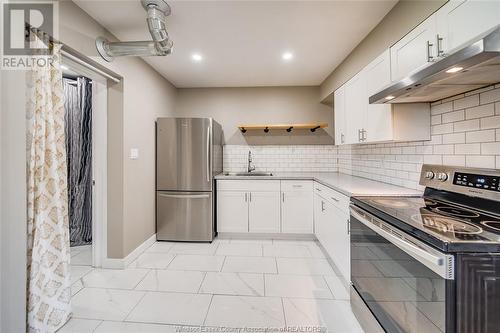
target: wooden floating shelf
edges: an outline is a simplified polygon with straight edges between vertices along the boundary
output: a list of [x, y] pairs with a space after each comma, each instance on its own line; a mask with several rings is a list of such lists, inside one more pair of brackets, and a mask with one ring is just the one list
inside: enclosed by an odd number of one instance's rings
[[285, 124], [263, 125], [249, 125], [251, 124], [239, 125], [238, 127], [242, 133], [244, 133], [249, 130], [262, 130], [266, 133], [272, 130], [285, 130], [290, 133], [294, 129], [308, 129], [312, 132], [315, 132], [317, 129], [329, 127], [327, 123], [308, 123], [306, 124]]

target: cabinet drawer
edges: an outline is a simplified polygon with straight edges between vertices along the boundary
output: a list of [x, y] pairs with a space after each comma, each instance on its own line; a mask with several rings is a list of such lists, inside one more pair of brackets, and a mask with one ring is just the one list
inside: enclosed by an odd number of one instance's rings
[[280, 192], [280, 180], [217, 180], [217, 189], [220, 191], [245, 191], [249, 192], [256, 191], [264, 192], [273, 191]]
[[312, 191], [312, 181], [304, 180], [282, 180], [281, 183], [281, 192], [300, 191]]
[[342, 211], [349, 214], [349, 205], [350, 199], [346, 196], [341, 193], [334, 190], [328, 187], [318, 183], [315, 183], [314, 188], [314, 192], [319, 195], [326, 200], [334, 205]]

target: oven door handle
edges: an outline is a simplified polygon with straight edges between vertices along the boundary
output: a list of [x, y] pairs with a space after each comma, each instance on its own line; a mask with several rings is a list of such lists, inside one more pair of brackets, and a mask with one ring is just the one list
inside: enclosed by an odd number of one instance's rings
[[434, 249], [411, 236], [394, 227], [354, 205], [351, 203], [350, 208], [351, 215], [373, 231], [384, 238], [397, 247], [445, 279], [454, 280], [454, 256], [442, 253]]

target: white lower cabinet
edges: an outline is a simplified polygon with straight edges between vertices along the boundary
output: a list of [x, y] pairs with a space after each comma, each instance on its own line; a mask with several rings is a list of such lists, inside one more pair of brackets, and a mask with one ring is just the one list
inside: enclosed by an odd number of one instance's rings
[[328, 255], [333, 261], [347, 282], [350, 280], [350, 238], [348, 228], [349, 215], [345, 210], [338, 207], [338, 202], [330, 200], [330, 195], [322, 196], [326, 193], [318, 194], [314, 194], [314, 213], [315, 235], [326, 251]]
[[350, 278], [350, 239], [348, 230], [349, 208], [349, 197], [316, 182], [303, 180], [217, 180], [217, 231], [231, 233], [260, 233], [314, 234], [336, 265], [340, 272], [348, 282]]
[[248, 232], [249, 225], [248, 222], [249, 211], [248, 202], [248, 193], [239, 191], [218, 191], [217, 196], [217, 228], [219, 232]]
[[250, 192], [249, 195], [248, 231], [256, 233], [280, 233], [280, 192]]
[[282, 181], [281, 186], [281, 232], [286, 233], [313, 234], [313, 204], [312, 181]]

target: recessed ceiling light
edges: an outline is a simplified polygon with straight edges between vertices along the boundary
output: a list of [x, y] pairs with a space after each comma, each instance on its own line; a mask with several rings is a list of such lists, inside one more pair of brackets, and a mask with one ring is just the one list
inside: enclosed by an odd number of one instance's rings
[[387, 100], [391, 100], [395, 98], [395, 96], [390, 95], [384, 98]]
[[203, 60], [203, 56], [201, 54], [195, 53], [191, 55], [192, 60], [196, 62], [201, 62]]
[[463, 67], [454, 67], [450, 68], [450, 69], [445, 72], [447, 73], [455, 73], [460, 71], [463, 70]]
[[290, 52], [286, 52], [282, 54], [282, 59], [284, 60], [288, 60], [286, 61], [293, 59], [293, 54]]
[[60, 65], [60, 68], [63, 70], [68, 70], [69, 68], [65, 65]]

